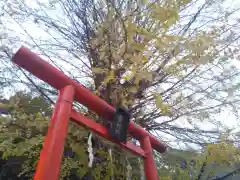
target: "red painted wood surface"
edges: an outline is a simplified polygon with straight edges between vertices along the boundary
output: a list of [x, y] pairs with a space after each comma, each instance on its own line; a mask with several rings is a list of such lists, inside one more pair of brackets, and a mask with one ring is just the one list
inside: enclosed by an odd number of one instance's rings
[[74, 122], [77, 124], [92, 130], [94, 133], [100, 136], [101, 136], [106, 139], [119, 145], [123, 148], [131, 152], [136, 155], [143, 157], [145, 157], [145, 153], [141, 148], [134, 145], [133, 143], [129, 142], [127, 142], [126, 146], [125, 144], [114, 141], [110, 136], [107, 129], [105, 127], [98, 123], [94, 121], [87, 118], [73, 110], [72, 109], [71, 117], [73, 122]]
[[143, 137], [140, 142], [142, 148], [145, 152], [146, 153], [146, 157], [144, 157], [144, 166], [145, 174], [147, 178], [147, 180], [159, 180], [158, 172], [156, 166], [154, 158], [153, 150], [152, 149], [150, 139], [147, 135], [146, 137]]
[[74, 99], [75, 89], [71, 86], [66, 86], [66, 87], [60, 90], [59, 98], [54, 111], [48, 131], [48, 135], [46, 137], [44, 142], [43, 149], [40, 155], [40, 160], [39, 160], [34, 180], [58, 180], [59, 178], [61, 166], [63, 151], [64, 153], [64, 147], [66, 136], [67, 138], [68, 125], [70, 118], [72, 108], [72, 104]]

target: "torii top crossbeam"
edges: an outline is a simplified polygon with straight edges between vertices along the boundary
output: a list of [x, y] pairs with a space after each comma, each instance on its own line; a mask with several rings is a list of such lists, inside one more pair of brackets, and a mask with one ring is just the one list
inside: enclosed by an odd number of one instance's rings
[[[70, 78], [62, 72], [47, 62], [43, 60], [37, 55], [26, 48], [22, 47], [17, 52], [13, 57], [12, 61], [16, 64], [47, 83], [51, 86], [61, 91], [63, 89], [70, 86], [74, 89], [74, 93], [73, 101], [75, 100], [94, 112], [106, 120], [111, 121], [113, 118], [116, 111], [114, 108], [98, 97], [91, 92], [80, 84]], [[152, 148], [161, 153], [166, 152], [166, 146], [162, 143], [155, 137], [134, 123], [130, 121], [128, 132], [137, 138], [140, 142], [142, 148], [135, 147], [129, 143], [125, 145], [118, 143], [127, 149], [139, 155], [147, 157], [149, 153], [152, 154], [152, 152], [146, 152], [146, 149]], [[86, 126], [97, 133], [106, 138], [109, 136], [105, 128], [101, 126], [101, 125], [90, 120], [71, 109], [70, 117], [74, 120], [73, 121], [81, 125]], [[149, 141], [150, 147], [145, 148], [141, 141]], [[146, 172], [147, 178], [151, 180], [157, 180], [152, 178], [151, 179], [151, 175], [147, 175], [152, 172]], [[147, 171], [146, 168], [150, 170], [151, 168], [149, 163], [148, 166], [145, 163], [145, 171]], [[72, 109], [72, 102], [71, 107]], [[147, 139], [144, 138], [147, 137]]]

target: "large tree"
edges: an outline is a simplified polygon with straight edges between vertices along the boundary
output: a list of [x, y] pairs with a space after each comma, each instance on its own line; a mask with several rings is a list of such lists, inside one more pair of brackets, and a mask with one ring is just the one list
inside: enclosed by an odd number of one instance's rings
[[[184, 0], [180, 1], [168, 0], [159, 1], [101, 0], [85, 0], [51, 1], [44, 3], [33, 2], [29, 4], [22, 0], [18, 0], [13, 3], [8, 0], [8, 5], [3, 8], [5, 27], [10, 27], [9, 22], [14, 23], [20, 27], [23, 39], [7, 38], [3, 41], [2, 56], [1, 60], [4, 64], [1, 71], [2, 85], [15, 85], [11, 82], [22, 83], [40, 91], [49, 96], [55, 95], [55, 91], [22, 70], [12, 66], [9, 60], [12, 54], [12, 45], [21, 43], [36, 51], [51, 63], [77, 81], [82, 83], [97, 95], [115, 107], [123, 106], [129, 110], [134, 121], [170, 145], [192, 144], [201, 146], [219, 141], [219, 136], [227, 131], [226, 123], [218, 117], [229, 112], [233, 114], [238, 118], [239, 94], [238, 87], [239, 70], [235, 65], [239, 58], [238, 35], [238, 20], [235, 15], [239, 10], [228, 1], [198, 1]], [[38, 29], [37, 33], [42, 29], [40, 34], [35, 34], [31, 28]], [[95, 119], [98, 117], [91, 115]]]
[[[149, 131], [167, 138], [172, 137], [176, 140], [202, 145], [207, 142], [215, 141], [219, 132], [224, 129], [224, 123], [215, 117], [221, 115], [223, 111], [229, 111], [238, 115], [238, 84], [237, 80], [239, 71], [234, 65], [234, 61], [238, 58], [238, 46], [237, 23], [234, 18], [234, 13], [239, 11], [233, 7], [225, 8], [229, 4], [224, 1], [207, 1], [197, 2], [188, 0], [184, 1], [81, 1], [73, 1], [50, 1], [44, 4], [37, 3], [32, 7], [22, 1], [9, 7], [4, 12], [9, 14], [12, 10], [11, 18], [16, 21], [25, 32], [27, 37], [31, 39], [33, 44], [28, 46], [36, 49], [57, 67], [69, 75], [74, 79], [83, 83], [103, 99], [114, 106], [122, 105], [128, 108], [134, 120]], [[44, 39], [35, 39], [29, 29], [24, 27], [24, 23], [28, 23], [32, 20], [45, 31]], [[202, 127], [203, 122], [211, 126], [212, 131]]]

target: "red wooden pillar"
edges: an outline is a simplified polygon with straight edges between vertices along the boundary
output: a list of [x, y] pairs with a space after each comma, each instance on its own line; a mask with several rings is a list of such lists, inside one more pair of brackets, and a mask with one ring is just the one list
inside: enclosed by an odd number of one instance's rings
[[61, 166], [62, 156], [64, 149], [65, 140], [67, 136], [68, 127], [68, 123], [70, 118], [72, 108], [72, 104], [74, 100], [75, 92], [75, 88], [69, 85], [60, 90], [58, 100], [55, 106], [54, 112], [52, 117], [51, 120], [50, 126], [48, 130], [48, 134], [44, 142], [43, 149], [40, 155], [40, 160], [39, 160], [34, 180], [58, 180], [59, 178]]
[[145, 151], [146, 157], [144, 157], [144, 165], [145, 173], [147, 180], [159, 180], [158, 171], [155, 163], [153, 151], [149, 136], [144, 136], [140, 141], [141, 146], [144, 151]]

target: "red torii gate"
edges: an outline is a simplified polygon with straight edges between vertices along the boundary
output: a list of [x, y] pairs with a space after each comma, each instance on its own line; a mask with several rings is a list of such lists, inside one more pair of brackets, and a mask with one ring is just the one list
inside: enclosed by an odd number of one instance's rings
[[148, 180], [159, 180], [152, 149], [162, 153], [166, 151], [166, 146], [155, 137], [131, 121], [127, 131], [140, 141], [141, 148], [136, 146], [130, 142], [124, 144], [113, 140], [105, 127], [98, 123], [85, 117], [72, 109], [72, 105], [75, 100], [93, 111], [106, 120], [111, 121], [115, 114], [116, 110], [111, 106], [101, 99], [93, 94], [87, 89], [80, 84], [74, 81], [57, 69], [26, 48], [20, 48], [14, 56], [12, 60], [14, 63], [28, 71], [40, 79], [46, 82], [54, 88], [59, 89], [59, 95], [51, 120], [50, 126], [48, 130], [48, 134], [45, 139], [42, 152], [41, 153], [34, 179], [37, 180], [58, 180], [59, 178], [62, 158], [64, 149], [64, 145], [67, 134], [69, 120], [70, 120], [79, 125], [87, 128], [99, 135], [117, 144], [135, 154], [144, 158], [144, 162], [145, 174]]

